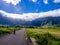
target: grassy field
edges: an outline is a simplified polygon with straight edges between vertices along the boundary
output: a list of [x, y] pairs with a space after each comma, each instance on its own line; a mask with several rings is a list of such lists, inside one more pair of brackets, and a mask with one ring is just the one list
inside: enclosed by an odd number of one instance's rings
[[26, 32], [28, 36], [35, 38], [38, 45], [60, 45], [60, 28], [26, 28]]
[[[25, 28], [27, 35], [28, 36], [33, 38], [36, 39], [36, 43], [39, 45], [60, 45], [60, 28]], [[22, 28], [16, 27], [18, 28], [12, 27], [0, 27], [0, 35], [4, 34], [8, 34], [13, 32], [14, 28], [16, 30], [20, 30]]]
[[0, 27], [0, 35], [4, 34], [8, 34], [12, 33], [14, 29], [16, 30], [20, 30], [20, 28], [8, 27], [9, 28], [5, 27]]

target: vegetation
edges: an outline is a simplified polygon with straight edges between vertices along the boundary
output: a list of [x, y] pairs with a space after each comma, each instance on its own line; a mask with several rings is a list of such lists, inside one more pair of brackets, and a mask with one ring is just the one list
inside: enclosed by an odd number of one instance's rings
[[28, 36], [35, 38], [38, 45], [60, 45], [60, 29], [59, 31], [60, 28], [26, 28], [26, 32]]
[[[39, 45], [60, 45], [60, 28], [56, 27], [51, 27], [53, 28], [49, 27], [46, 28], [46, 26], [41, 27], [37, 27], [33, 26], [35, 27], [31, 26], [27, 26], [29, 27], [25, 27], [26, 32], [28, 36], [28, 37], [32, 37], [32, 38], [36, 39], [36, 43]], [[16, 30], [19, 30], [23, 27], [17, 26], [12, 27], [8, 26], [0, 26], [0, 35], [4, 34], [8, 34], [9, 32], [9, 34], [13, 32], [14, 28]]]
[[4, 26], [0, 26], [0, 35], [4, 34], [8, 34], [12, 33], [14, 29], [16, 30], [20, 30], [20, 28], [18, 27], [14, 27]]

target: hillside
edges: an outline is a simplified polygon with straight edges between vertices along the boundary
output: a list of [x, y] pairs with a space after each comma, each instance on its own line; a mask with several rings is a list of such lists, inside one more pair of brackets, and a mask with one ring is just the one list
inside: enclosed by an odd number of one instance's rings
[[[40, 18], [42, 17], [32, 20], [33, 21], [28, 20], [28, 21], [20, 19], [16, 19], [5, 16], [4, 15], [3, 13], [0, 13], [0, 24], [7, 25], [21, 25], [25, 26], [23, 25], [28, 26], [42, 26], [47, 24], [56, 25], [60, 25], [60, 17], [56, 16], [56, 17], [49, 16], [45, 17]], [[27, 18], [27, 17], [26, 16], [26, 18]]]

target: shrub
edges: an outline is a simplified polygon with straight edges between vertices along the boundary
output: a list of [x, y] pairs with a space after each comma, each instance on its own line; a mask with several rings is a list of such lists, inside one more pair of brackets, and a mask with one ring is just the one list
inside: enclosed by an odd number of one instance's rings
[[2, 34], [6, 34], [11, 33], [13, 32], [10, 30], [0, 30], [0, 35]]

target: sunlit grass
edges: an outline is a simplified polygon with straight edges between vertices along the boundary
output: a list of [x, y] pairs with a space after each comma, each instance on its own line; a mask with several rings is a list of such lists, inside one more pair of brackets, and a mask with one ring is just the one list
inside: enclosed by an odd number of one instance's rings
[[26, 28], [27, 31], [34, 32], [42, 34], [47, 33], [47, 32], [55, 35], [60, 36], [60, 28], [49, 28], [51, 29], [45, 28]]
[[10, 28], [4, 27], [0, 27], [0, 35], [3, 34], [9, 34], [13, 32], [13, 30], [20, 30], [20, 28], [8, 27]]
[[26, 28], [26, 31], [27, 35], [33, 38], [35, 38], [38, 45], [60, 45], [60, 28]]

